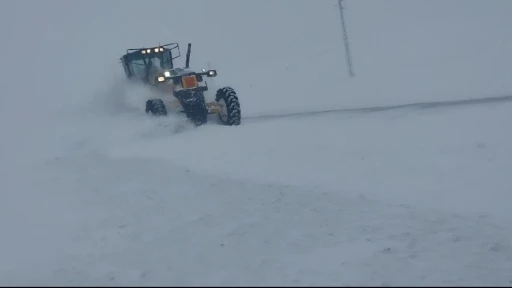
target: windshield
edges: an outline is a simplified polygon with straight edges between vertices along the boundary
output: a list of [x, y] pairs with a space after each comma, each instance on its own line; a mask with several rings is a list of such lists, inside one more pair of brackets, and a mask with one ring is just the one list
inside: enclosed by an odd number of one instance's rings
[[149, 57], [148, 56], [147, 61], [150, 66], [153, 66], [164, 69], [164, 66], [161, 59], [155, 56], [153, 57]]
[[143, 78], [147, 77], [147, 73], [153, 68], [162, 69], [162, 70], [167, 69], [172, 69], [172, 64], [169, 51], [161, 53], [157, 53], [149, 55], [147, 54], [135, 54], [130, 57], [129, 65], [134, 74], [138, 76], [139, 78]]

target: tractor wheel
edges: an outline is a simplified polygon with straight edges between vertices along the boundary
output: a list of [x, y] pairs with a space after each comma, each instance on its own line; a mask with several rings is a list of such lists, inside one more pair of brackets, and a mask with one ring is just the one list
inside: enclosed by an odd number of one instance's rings
[[199, 126], [207, 123], [208, 110], [206, 106], [205, 99], [203, 92], [192, 92], [192, 94], [184, 94], [178, 97], [181, 104], [187, 117], [195, 126]]
[[203, 101], [199, 101], [192, 103], [188, 104], [188, 106], [186, 110], [187, 117], [195, 126], [199, 126], [207, 123], [207, 119], [208, 111], [203, 97]]
[[225, 87], [217, 90], [215, 101], [221, 104], [222, 108], [219, 114], [219, 118], [221, 122], [225, 125], [230, 126], [235, 126], [240, 125], [241, 121], [241, 112], [239, 100], [237, 95], [233, 88], [229, 87]]
[[150, 113], [153, 115], [159, 116], [163, 116], [167, 115], [167, 110], [163, 100], [159, 99], [151, 99], [146, 102], [146, 106], [145, 111], [146, 113]]

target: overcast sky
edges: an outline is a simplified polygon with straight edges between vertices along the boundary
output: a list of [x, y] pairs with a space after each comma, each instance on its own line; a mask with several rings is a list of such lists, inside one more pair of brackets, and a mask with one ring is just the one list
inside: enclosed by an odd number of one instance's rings
[[[210, 60], [219, 71], [219, 80], [243, 89], [249, 109], [262, 109], [262, 104], [276, 98], [275, 90], [287, 86], [299, 102], [310, 101], [312, 93], [324, 95], [311, 102], [347, 106], [361, 106], [394, 102], [414, 102], [432, 98], [475, 97], [480, 95], [512, 92], [511, 67], [512, 36], [510, 36], [512, 1], [502, 0], [479, 1], [475, 0], [346, 0], [346, 17], [356, 76], [353, 80], [348, 78], [336, 0], [246, 0], [86, 1], [48, 0], [36, 1], [0, 1], [1, 32], [5, 57], [2, 78], [6, 92], [2, 96], [2, 101], [17, 94], [40, 94], [33, 100], [44, 106], [43, 97], [58, 97], [53, 94], [66, 94], [65, 99], [80, 99], [124, 74], [118, 60], [126, 49], [177, 41], [185, 48], [187, 42], [193, 42], [192, 67], [201, 68]], [[29, 77], [21, 77], [29, 67], [33, 71]], [[325, 71], [322, 75], [311, 71]], [[304, 83], [317, 83], [315, 87]]]

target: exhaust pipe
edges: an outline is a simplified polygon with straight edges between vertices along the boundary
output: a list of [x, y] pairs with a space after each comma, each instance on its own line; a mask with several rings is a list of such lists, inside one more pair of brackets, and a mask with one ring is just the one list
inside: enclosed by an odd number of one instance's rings
[[189, 68], [190, 60], [191, 47], [191, 43], [188, 43], [188, 47], [186, 57], [186, 66], [187, 70]]

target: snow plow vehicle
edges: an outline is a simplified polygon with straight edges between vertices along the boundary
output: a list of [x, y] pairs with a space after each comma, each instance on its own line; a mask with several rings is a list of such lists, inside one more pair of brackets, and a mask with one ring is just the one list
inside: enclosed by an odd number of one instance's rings
[[207, 123], [208, 115], [217, 114], [220, 121], [223, 125], [232, 126], [240, 125], [241, 119], [241, 113], [239, 99], [234, 89], [228, 86], [220, 88], [216, 92], [214, 101], [206, 102], [204, 93], [209, 89], [206, 79], [217, 76], [217, 71], [202, 69], [198, 73], [189, 68], [191, 48], [190, 42], [186, 54], [185, 67], [181, 68], [175, 67], [173, 61], [181, 55], [178, 43], [171, 43], [154, 47], [133, 49], [127, 49], [125, 54], [120, 58], [127, 78], [131, 81], [142, 83], [163, 97], [146, 100], [145, 112], [152, 115], [161, 116], [168, 115], [168, 111], [172, 108], [180, 109], [193, 124], [197, 126]]

